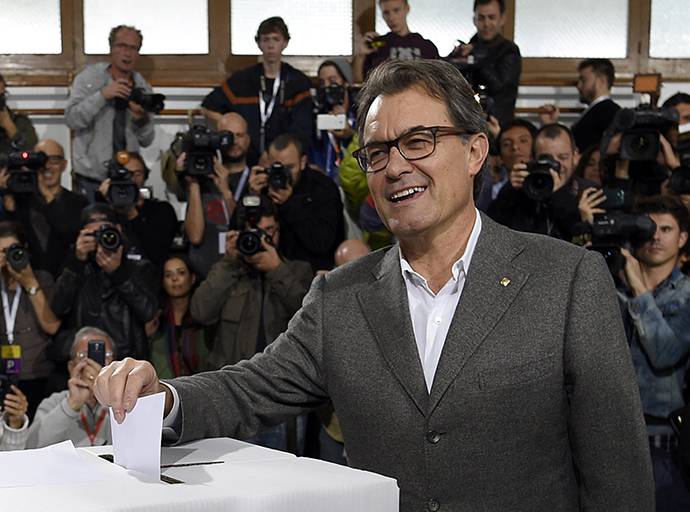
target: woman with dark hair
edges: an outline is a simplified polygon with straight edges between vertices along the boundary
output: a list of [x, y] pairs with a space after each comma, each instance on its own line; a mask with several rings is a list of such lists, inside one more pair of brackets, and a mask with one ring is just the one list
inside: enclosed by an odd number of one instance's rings
[[209, 351], [209, 346], [215, 338], [215, 326], [208, 327], [198, 324], [191, 316], [189, 309], [190, 300], [199, 278], [184, 255], [172, 255], [165, 262], [163, 266], [161, 297], [161, 308], [157, 317], [147, 324], [147, 333], [150, 337], [150, 361], [162, 379], [195, 374], [206, 369], [206, 361]]

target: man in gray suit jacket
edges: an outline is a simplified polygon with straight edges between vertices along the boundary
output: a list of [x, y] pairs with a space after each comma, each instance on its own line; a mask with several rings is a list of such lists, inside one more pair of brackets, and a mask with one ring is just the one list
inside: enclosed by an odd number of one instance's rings
[[332, 400], [339, 417], [350, 465], [397, 478], [401, 493], [401, 510], [543, 511], [653, 511], [654, 497], [648, 445], [639, 398], [611, 279], [601, 256], [559, 241], [503, 228], [477, 212], [473, 202], [481, 190], [488, 147], [485, 119], [466, 82], [452, 66], [438, 61], [390, 61], [373, 71], [360, 97], [358, 156], [381, 217], [400, 242], [318, 277], [287, 330], [260, 355], [218, 371], [160, 383], [150, 363], [130, 359], [102, 370], [94, 386], [100, 401], [113, 407], [116, 419], [121, 420], [140, 395], [166, 391], [166, 419], [181, 443], [202, 437], [227, 436], [243, 438]]

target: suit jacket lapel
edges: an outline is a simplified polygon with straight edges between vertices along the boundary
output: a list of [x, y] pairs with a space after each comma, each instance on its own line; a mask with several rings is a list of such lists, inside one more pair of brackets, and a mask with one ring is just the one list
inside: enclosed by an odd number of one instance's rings
[[483, 227], [470, 266], [466, 282], [444, 345], [430, 395], [429, 414], [431, 413], [460, 371], [515, 299], [528, 277], [527, 273], [515, 265], [512, 260], [522, 251], [522, 247], [515, 245], [508, 232], [483, 215]]
[[396, 378], [419, 409], [426, 416], [429, 397], [411, 322], [406, 288], [401, 275], [399, 256], [399, 248], [395, 246], [389, 250], [373, 273], [376, 280], [368, 289], [359, 293], [357, 297], [370, 329], [373, 333], [383, 356]]

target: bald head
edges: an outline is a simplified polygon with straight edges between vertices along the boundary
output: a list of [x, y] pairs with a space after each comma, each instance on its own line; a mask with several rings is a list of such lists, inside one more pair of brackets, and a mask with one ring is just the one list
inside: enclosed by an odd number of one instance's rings
[[48, 159], [43, 168], [39, 174], [39, 183], [45, 186], [55, 194], [60, 188], [61, 174], [66, 170], [67, 162], [64, 158], [64, 151], [62, 146], [54, 140], [50, 139], [45, 139], [38, 142], [34, 147], [34, 151], [42, 151], [47, 155]]
[[227, 130], [233, 134], [234, 143], [232, 147], [222, 149], [224, 164], [235, 164], [242, 168], [245, 164], [246, 154], [250, 144], [250, 138], [248, 132], [248, 127], [244, 118], [239, 114], [232, 112], [223, 115], [217, 123], [217, 130]]
[[47, 156], [56, 155], [64, 157], [64, 151], [61, 145], [54, 140], [50, 139], [45, 139], [40, 141], [35, 145], [34, 150], [37, 151], [43, 151]]
[[336, 250], [335, 255], [335, 266], [338, 267], [355, 259], [371, 252], [370, 248], [360, 239], [349, 239], [341, 243]]

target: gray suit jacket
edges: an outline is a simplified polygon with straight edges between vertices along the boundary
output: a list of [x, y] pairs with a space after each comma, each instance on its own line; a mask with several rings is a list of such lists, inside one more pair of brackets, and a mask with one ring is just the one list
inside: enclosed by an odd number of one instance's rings
[[483, 217], [483, 227], [442, 353], [431, 392], [427, 391], [412, 329], [405, 286], [401, 274], [397, 248], [378, 251], [316, 279], [299, 312], [284, 333], [262, 354], [221, 371], [173, 381], [180, 395], [183, 421], [181, 442], [212, 436], [250, 437], [260, 429], [317, 406], [331, 397], [339, 417], [350, 465], [396, 478], [401, 489], [401, 511], [440, 510], [505, 511], [654, 510], [654, 493], [647, 438], [638, 393], [611, 278], [600, 255], [546, 237], [510, 231]]

